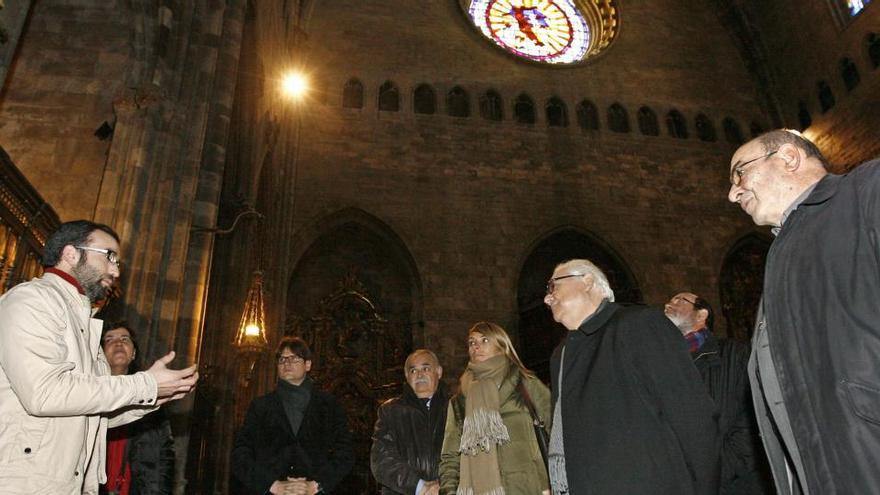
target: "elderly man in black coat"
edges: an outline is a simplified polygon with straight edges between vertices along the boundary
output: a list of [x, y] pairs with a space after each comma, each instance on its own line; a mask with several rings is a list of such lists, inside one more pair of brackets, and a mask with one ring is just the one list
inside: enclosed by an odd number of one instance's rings
[[588, 260], [571, 260], [557, 266], [548, 284], [545, 300], [555, 320], [570, 330], [551, 357], [552, 398], [554, 407], [549, 454], [551, 484], [554, 494], [591, 495], [717, 495], [720, 466], [717, 409], [707, 393], [678, 330], [659, 310], [640, 307], [623, 307], [614, 303], [614, 295], [603, 273]]
[[243, 426], [236, 435], [232, 456], [232, 470], [246, 493], [256, 495], [274, 494], [330, 494], [353, 467], [354, 457], [346, 415], [333, 396], [318, 389], [308, 375], [312, 363], [310, 349], [302, 339], [287, 336], [280, 342], [276, 356], [279, 380], [276, 390], [253, 401], [248, 410]]
[[380, 484], [384, 495], [400, 494], [405, 495], [437, 495], [439, 491], [438, 471], [441, 448], [443, 443], [448, 399], [441, 379], [443, 370], [435, 353], [426, 349], [418, 349], [407, 357], [404, 368], [406, 383], [400, 396], [389, 400], [380, 406], [374, 431], [370, 459], [372, 473]]
[[741, 146], [731, 158], [729, 201], [737, 203], [758, 225], [769, 225], [776, 236], [766, 258], [762, 305], [759, 309], [749, 369], [753, 399], [761, 432], [779, 494], [880, 494], [880, 375], [878, 361], [880, 354], [880, 159], [865, 163], [842, 175], [830, 174], [824, 157], [815, 145], [795, 131], [775, 129]]

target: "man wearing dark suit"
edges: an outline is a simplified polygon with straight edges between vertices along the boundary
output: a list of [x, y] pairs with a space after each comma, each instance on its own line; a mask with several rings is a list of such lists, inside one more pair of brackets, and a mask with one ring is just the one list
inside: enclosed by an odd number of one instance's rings
[[557, 266], [548, 283], [545, 301], [557, 321], [570, 330], [551, 356], [552, 399], [555, 405], [548, 456], [551, 485], [554, 495], [717, 495], [720, 468], [718, 423], [716, 408], [706, 390], [677, 329], [661, 312], [651, 308], [625, 307], [614, 303], [614, 294], [605, 275], [591, 261], [569, 260]]
[[253, 401], [249, 408], [243, 425], [236, 437], [232, 454], [232, 471], [248, 494], [262, 495], [267, 494], [330, 494], [341, 480], [350, 472], [354, 462], [354, 458], [346, 415], [333, 396], [319, 390], [308, 376], [312, 364], [310, 348], [301, 338], [287, 337], [280, 342], [276, 355], [279, 381], [276, 390]]

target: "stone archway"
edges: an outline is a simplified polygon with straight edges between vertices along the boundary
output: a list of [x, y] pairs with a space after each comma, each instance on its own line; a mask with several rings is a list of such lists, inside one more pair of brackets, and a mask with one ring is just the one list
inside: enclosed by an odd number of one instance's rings
[[635, 278], [628, 266], [616, 252], [602, 240], [591, 234], [569, 227], [551, 233], [534, 245], [523, 264], [519, 278], [517, 296], [519, 323], [520, 354], [526, 366], [535, 371], [544, 381], [549, 381], [549, 357], [566, 330], [553, 320], [551, 314], [543, 303], [546, 283], [556, 265], [566, 260], [578, 258], [588, 259], [598, 266], [606, 275], [618, 301], [624, 303], [642, 303], [642, 295]]
[[747, 342], [751, 339], [758, 307], [763, 289], [764, 268], [771, 241], [767, 236], [752, 232], [738, 240], [725, 257], [721, 270], [719, 287], [722, 313], [726, 319], [728, 337]]
[[346, 411], [353, 437], [356, 461], [353, 471], [337, 488], [336, 492], [356, 495], [378, 493], [370, 472], [369, 457], [372, 431], [378, 405], [399, 392], [403, 379], [403, 361], [413, 347], [413, 334], [420, 322], [413, 309], [421, 307], [417, 274], [407, 250], [383, 223], [351, 220], [337, 223], [313, 242], [299, 260], [289, 283], [284, 334], [303, 337], [315, 353], [311, 375], [321, 387], [334, 395]]

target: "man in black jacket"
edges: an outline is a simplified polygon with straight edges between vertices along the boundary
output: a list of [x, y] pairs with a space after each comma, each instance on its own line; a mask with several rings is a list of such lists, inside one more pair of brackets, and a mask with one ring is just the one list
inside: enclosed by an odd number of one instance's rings
[[720, 413], [719, 425], [722, 438], [721, 455], [722, 463], [720, 495], [759, 495], [773, 493], [770, 481], [769, 467], [758, 436], [749, 389], [747, 370], [749, 350], [745, 344], [728, 339], [717, 339], [713, 332], [714, 315], [711, 305], [704, 299], [690, 292], [682, 292], [672, 297], [664, 306], [664, 313], [676, 326], [686, 340], [691, 357]]
[[692, 363], [683, 340], [675, 327], [659, 310], [642, 307], [623, 307], [613, 303], [614, 295], [603, 273], [588, 260], [572, 260], [557, 266], [548, 284], [545, 302], [551, 309], [554, 319], [570, 330], [551, 357], [552, 398], [554, 406], [549, 457], [551, 484], [554, 494], [591, 495], [717, 495], [720, 466], [718, 425], [716, 409]]
[[406, 383], [400, 396], [389, 400], [380, 406], [373, 436], [370, 460], [373, 475], [382, 486], [382, 493], [386, 495], [396, 494], [409, 495], [435, 495], [439, 493], [438, 469], [447, 411], [447, 396], [441, 381], [442, 370], [437, 357], [432, 351], [419, 348], [407, 357], [404, 368]]
[[310, 348], [301, 338], [287, 337], [280, 342], [276, 356], [279, 380], [276, 390], [253, 401], [249, 408], [243, 425], [236, 436], [232, 456], [232, 471], [247, 492], [254, 495], [275, 494], [329, 494], [350, 471], [355, 462], [346, 415], [333, 396], [320, 390], [308, 376], [312, 364]]
[[770, 225], [776, 237], [768, 253], [765, 269], [762, 304], [759, 310], [749, 366], [752, 393], [759, 426], [779, 493], [820, 495], [880, 493], [880, 377], [877, 360], [880, 355], [880, 159], [864, 163], [844, 175], [828, 174], [826, 161], [816, 146], [798, 133], [784, 129], [767, 132], [740, 147], [731, 158], [729, 200], [738, 204], [758, 225]]

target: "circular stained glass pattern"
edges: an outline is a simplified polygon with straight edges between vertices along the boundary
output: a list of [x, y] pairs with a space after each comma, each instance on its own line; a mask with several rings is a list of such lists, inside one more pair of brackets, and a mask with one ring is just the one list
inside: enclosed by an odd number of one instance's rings
[[468, 12], [475, 26], [487, 37], [503, 48], [521, 57], [540, 62], [556, 64], [569, 64], [579, 62], [584, 59], [590, 46], [590, 28], [583, 14], [572, 0], [471, 0]]

